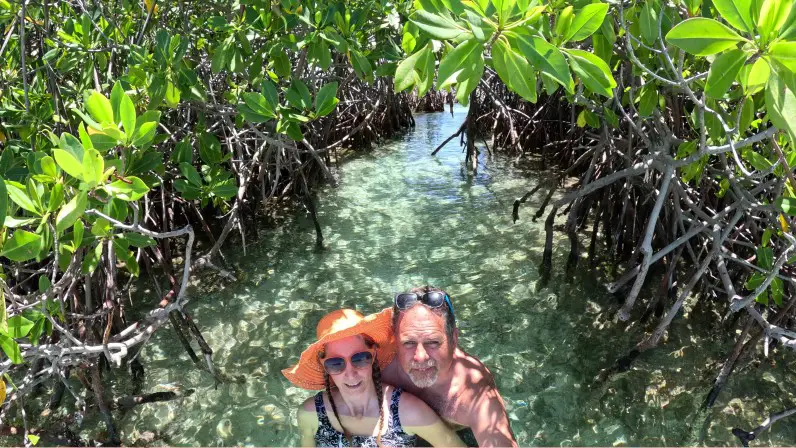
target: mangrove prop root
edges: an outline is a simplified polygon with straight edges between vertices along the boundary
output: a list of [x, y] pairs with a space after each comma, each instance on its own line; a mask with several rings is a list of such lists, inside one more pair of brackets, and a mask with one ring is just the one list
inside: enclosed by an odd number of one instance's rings
[[733, 428], [732, 433], [738, 437], [744, 447], [749, 447], [749, 442], [754, 440], [763, 432], [767, 430], [777, 421], [790, 416], [796, 413], [796, 407], [776, 413], [772, 414], [767, 418], [757, 427], [753, 431], [747, 432], [740, 428]]
[[[668, 108], [650, 118], [640, 117], [632, 104], [625, 106], [619, 99], [625, 90], [636, 96], [642, 83], [637, 72], [622, 68], [611, 109], [619, 120], [618, 126], [602, 120], [597, 128], [574, 126], [574, 117], [584, 108], [601, 115], [606, 106], [577, 92], [571, 104], [553, 96], [544, 96], [534, 105], [509, 92], [489, 67], [470, 100], [470, 111], [481, 136], [491, 136], [491, 151], [531, 160], [543, 167], [555, 167], [561, 174], [553, 187], [541, 181], [515, 200], [511, 212], [515, 223], [519, 218], [519, 208], [546, 187], [550, 188], [532, 220], [541, 219], [549, 205], [567, 215], [565, 230], [571, 246], [566, 268], [571, 269], [576, 253], [575, 241], [593, 218], [589, 257], [596, 251], [599, 219], [614, 269], [621, 264], [627, 267], [607, 285], [610, 292], [625, 294], [615, 316], [619, 322], [656, 315], [655, 327], [610, 368], [603, 371], [604, 378], [622, 370], [619, 365], [631, 365], [638, 355], [659, 345], [688, 295], [696, 296], [697, 307], [710, 309], [717, 315], [741, 311], [752, 321], [729, 353], [705, 405], [712, 405], [733, 369], [744, 355], [752, 352], [758, 338], [764, 338], [763, 350], [766, 355], [773, 340], [781, 347], [796, 350], [796, 331], [787, 327], [794, 322], [776, 317], [795, 302], [796, 276], [788, 263], [796, 254], [796, 237], [791, 233], [796, 221], [771, 205], [788, 184], [796, 184], [796, 176], [779, 145], [781, 130], [766, 126], [742, 136], [733, 135], [731, 122], [722, 141], [707, 140], [706, 115], [716, 113], [691, 89], [694, 78], [685, 80], [675, 64], [668, 63], [667, 69], [654, 75], [674, 88], [665, 94]], [[741, 164], [738, 151], [769, 152], [768, 147], [773, 146], [785, 174], [774, 175], [771, 170], [750, 171]], [[554, 212], [545, 223], [547, 234], [540, 271], [543, 280], [549, 277], [552, 266], [552, 235]], [[703, 176], [689, 178], [683, 174], [699, 160], [707, 161]], [[695, 152], [686, 156], [676, 156], [682, 143], [697, 141]], [[768, 247], [773, 256], [768, 266], [758, 263], [760, 246]], [[650, 295], [645, 287], [654, 275], [660, 284]], [[754, 305], [757, 298], [768, 291], [769, 305]], [[752, 290], [745, 288], [752, 273], [760, 277]], [[778, 306], [770, 299], [774, 286], [781, 292]], [[663, 259], [665, 274], [658, 278], [656, 268]], [[639, 302], [646, 305], [646, 313], [633, 313]], [[685, 272], [685, 283], [675, 280]], [[693, 121], [685, 118], [693, 110]], [[561, 184], [560, 195], [553, 198]]]
[[111, 409], [129, 409], [141, 404], [169, 401], [192, 395], [195, 391], [192, 389], [188, 389], [184, 391], [172, 391], [158, 392], [146, 394], [131, 396], [120, 397], [114, 400], [111, 405]]

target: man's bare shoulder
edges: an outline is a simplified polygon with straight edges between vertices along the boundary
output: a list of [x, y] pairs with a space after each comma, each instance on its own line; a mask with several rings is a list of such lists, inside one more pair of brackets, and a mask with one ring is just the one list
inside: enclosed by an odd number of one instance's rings
[[490, 370], [477, 358], [460, 349], [457, 349], [457, 374], [466, 380], [466, 384], [470, 387], [476, 386], [480, 388], [495, 388], [494, 378]]

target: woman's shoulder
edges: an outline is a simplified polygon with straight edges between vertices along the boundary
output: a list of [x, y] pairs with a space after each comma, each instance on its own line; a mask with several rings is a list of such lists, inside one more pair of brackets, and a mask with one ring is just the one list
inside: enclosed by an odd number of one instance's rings
[[399, 404], [399, 415], [403, 426], [427, 426], [436, 422], [439, 418], [437, 414], [431, 407], [418, 397], [404, 390], [401, 394]]
[[315, 403], [317, 394], [316, 394], [307, 398], [299, 407], [299, 412], [310, 412], [314, 414], [316, 411], [316, 407]]

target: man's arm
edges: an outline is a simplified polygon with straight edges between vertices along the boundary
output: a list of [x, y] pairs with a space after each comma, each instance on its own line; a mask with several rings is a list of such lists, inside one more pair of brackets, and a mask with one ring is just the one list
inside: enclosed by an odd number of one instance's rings
[[478, 443], [479, 447], [518, 447], [513, 435], [502, 398], [494, 385], [485, 386], [485, 389], [476, 402], [474, 411], [472, 415], [470, 426]]

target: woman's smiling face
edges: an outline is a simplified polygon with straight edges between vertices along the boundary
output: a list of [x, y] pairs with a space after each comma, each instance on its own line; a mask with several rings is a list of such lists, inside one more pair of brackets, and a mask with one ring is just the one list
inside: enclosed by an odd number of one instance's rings
[[357, 368], [352, 365], [351, 358], [355, 354], [371, 350], [361, 335], [351, 336], [328, 343], [325, 347], [325, 354], [324, 359], [335, 358], [343, 358], [345, 361], [345, 370], [338, 374], [330, 374], [330, 378], [344, 396], [357, 396], [367, 393], [373, 389], [372, 368], [372, 364], [362, 368]]

